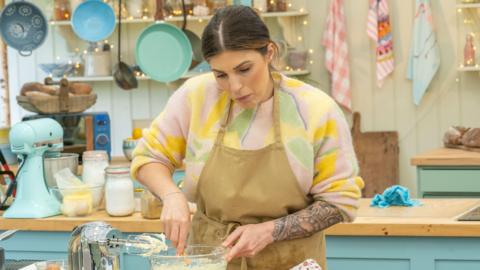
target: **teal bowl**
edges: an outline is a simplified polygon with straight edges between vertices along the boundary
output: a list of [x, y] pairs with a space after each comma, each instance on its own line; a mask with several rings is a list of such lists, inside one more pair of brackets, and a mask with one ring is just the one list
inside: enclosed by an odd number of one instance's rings
[[71, 20], [73, 30], [76, 35], [83, 40], [91, 42], [97, 42], [108, 38], [113, 32], [116, 26], [116, 20], [113, 8], [105, 2], [98, 0], [88, 0], [80, 4], [74, 11]]

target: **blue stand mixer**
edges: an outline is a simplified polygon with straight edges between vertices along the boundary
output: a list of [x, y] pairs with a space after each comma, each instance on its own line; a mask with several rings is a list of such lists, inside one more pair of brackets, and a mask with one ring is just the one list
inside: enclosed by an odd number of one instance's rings
[[12, 127], [9, 134], [9, 138], [12, 152], [22, 157], [23, 160], [17, 173], [17, 191], [15, 199], [12, 204], [3, 215], [4, 218], [42, 218], [60, 214], [60, 203], [50, 191], [47, 186], [44, 174], [44, 166], [43, 159], [46, 152], [49, 151], [60, 152], [63, 148], [63, 129], [61, 125], [53, 119], [47, 118], [20, 122]]

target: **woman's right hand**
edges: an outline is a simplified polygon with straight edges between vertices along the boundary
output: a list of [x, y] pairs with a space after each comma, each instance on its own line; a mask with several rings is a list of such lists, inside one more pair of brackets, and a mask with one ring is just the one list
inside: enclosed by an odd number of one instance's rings
[[161, 217], [160, 219], [163, 226], [165, 235], [173, 244], [177, 249], [177, 254], [182, 254], [184, 251], [189, 230], [191, 221], [190, 217], [190, 213], [189, 209], [188, 202], [185, 196], [182, 192], [174, 192], [174, 193], [163, 195], [163, 207]]

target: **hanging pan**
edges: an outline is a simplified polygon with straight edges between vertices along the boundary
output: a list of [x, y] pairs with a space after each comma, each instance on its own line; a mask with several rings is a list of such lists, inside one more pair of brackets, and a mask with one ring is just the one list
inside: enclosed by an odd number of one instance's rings
[[192, 48], [186, 35], [178, 28], [173, 25], [164, 22], [163, 7], [163, 0], [157, 0], [157, 9], [155, 15], [156, 22], [144, 29], [137, 39], [135, 52], [137, 64], [145, 74], [151, 77], [151, 79], [162, 82], [170, 82], [178, 79], [187, 72], [191, 64], [192, 58]]
[[91, 42], [95, 42], [103, 40], [110, 36], [113, 32], [115, 28], [115, 13], [111, 6], [100, 0], [87, 0], [76, 7], [73, 13], [71, 21], [72, 27], [74, 32], [80, 39]]
[[114, 74], [114, 78], [116, 85], [125, 90], [130, 90], [138, 87], [138, 82], [131, 68], [125, 63], [121, 61], [121, 35], [122, 27], [121, 29], [122, 24], [121, 19], [121, 5], [122, 1], [118, 0], [119, 9], [118, 24], [118, 53], [117, 55], [118, 59], [118, 63], [115, 67]]
[[0, 31], [3, 39], [7, 45], [19, 51], [19, 54], [23, 56], [30, 56], [33, 50], [39, 47], [46, 39], [48, 31], [48, 25], [45, 17], [39, 8], [33, 4], [25, 1], [13, 1], [6, 6], [2, 11], [0, 15]]
[[184, 32], [188, 39], [191, 45], [192, 49], [192, 56], [193, 60], [190, 69], [193, 68], [201, 62], [203, 61], [203, 57], [201, 45], [201, 40], [193, 31], [189, 30], [186, 28], [187, 24], [187, 12], [185, 4], [185, 0], [181, 0], [182, 4], [183, 14], [183, 20], [182, 31]]

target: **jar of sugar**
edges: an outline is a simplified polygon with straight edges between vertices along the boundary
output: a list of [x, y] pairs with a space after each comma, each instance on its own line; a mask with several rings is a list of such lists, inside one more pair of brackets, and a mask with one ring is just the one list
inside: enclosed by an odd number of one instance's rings
[[[105, 186], [105, 169], [109, 164], [109, 159], [108, 155], [106, 151], [97, 150], [95, 151], [85, 151], [82, 155], [82, 181], [91, 187]], [[104, 189], [103, 188], [99, 189], [95, 189], [93, 196], [93, 206], [98, 209], [103, 209], [103, 202]]]
[[105, 170], [106, 174], [105, 195], [105, 209], [108, 214], [112, 216], [127, 216], [132, 214], [135, 210], [134, 187], [133, 183], [130, 177], [130, 168], [127, 166], [120, 166], [108, 166]]
[[83, 182], [94, 186], [103, 185], [105, 184], [105, 170], [109, 164], [109, 159], [108, 155], [106, 151], [98, 150], [93, 151], [85, 151], [82, 155], [82, 166], [83, 164], [82, 178]]

